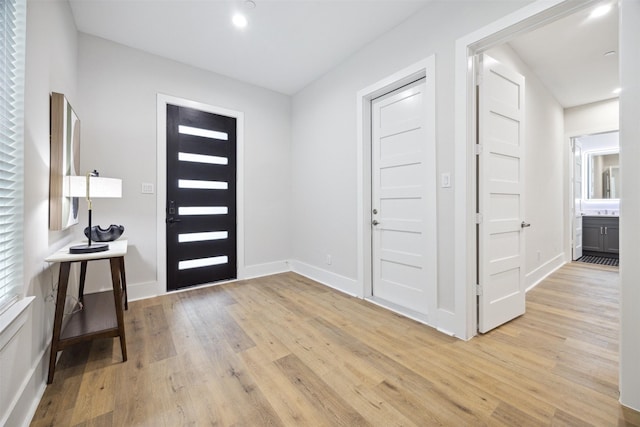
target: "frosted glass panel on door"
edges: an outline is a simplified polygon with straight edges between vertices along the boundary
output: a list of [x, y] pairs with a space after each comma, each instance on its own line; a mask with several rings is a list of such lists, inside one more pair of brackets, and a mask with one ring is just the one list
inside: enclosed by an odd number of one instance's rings
[[228, 256], [219, 256], [217, 257], [213, 257], [197, 259], [181, 261], [178, 264], [178, 269], [183, 270], [204, 267], [224, 264], [228, 263]]
[[213, 215], [228, 214], [228, 207], [208, 207], [179, 207], [178, 211], [179, 215]]
[[210, 164], [224, 165], [228, 165], [228, 158], [226, 157], [215, 156], [198, 154], [179, 152], [178, 155], [178, 160], [181, 161]]
[[189, 135], [202, 137], [211, 139], [222, 140], [228, 140], [228, 133], [211, 130], [192, 127], [189, 126], [179, 125], [178, 130], [179, 133]]
[[187, 233], [183, 233], [178, 235], [178, 241], [181, 243], [194, 242], [205, 241], [220, 240], [228, 238], [228, 232], [224, 231], [219, 231], [217, 232], [209, 232]]
[[224, 190], [228, 189], [228, 182], [216, 181], [190, 180], [179, 179], [178, 182], [178, 188], [201, 189], [220, 189]]

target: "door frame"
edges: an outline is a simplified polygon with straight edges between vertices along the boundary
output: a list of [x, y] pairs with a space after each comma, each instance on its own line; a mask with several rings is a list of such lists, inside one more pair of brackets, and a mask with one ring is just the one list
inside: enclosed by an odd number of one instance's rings
[[[572, 261], [573, 242], [574, 214], [575, 205], [574, 201], [575, 197], [574, 194], [575, 192], [572, 181], [575, 175], [573, 156], [573, 140], [582, 136], [613, 132], [619, 132], [619, 126], [610, 126], [602, 125], [565, 133], [565, 146], [568, 150], [569, 161], [567, 166], [569, 175], [570, 184], [568, 189], [569, 195], [569, 210], [567, 222], [568, 236], [568, 243], [566, 246], [567, 261]], [[586, 166], [583, 162], [583, 175]], [[583, 176], [583, 187], [585, 185]]]
[[[437, 237], [436, 171], [435, 102], [435, 54], [401, 70], [357, 92], [356, 98], [357, 116], [357, 264], [356, 292], [358, 297], [368, 299], [372, 298], [372, 245], [371, 214], [372, 202], [371, 137], [371, 102], [374, 98], [397, 89], [420, 78], [426, 78], [426, 87], [425, 92], [426, 112], [425, 123], [434, 125], [426, 127], [426, 149], [428, 161], [424, 164], [434, 172], [427, 174], [429, 180], [424, 185], [435, 190], [429, 193], [426, 200], [434, 209], [429, 210], [425, 231]], [[437, 299], [437, 238], [427, 247], [426, 259], [430, 260], [428, 267], [431, 271], [428, 291], [430, 304], [428, 308], [429, 318], [425, 319], [402, 312], [401, 314], [438, 328]], [[392, 306], [387, 308], [393, 310]]]
[[158, 294], [167, 293], [167, 272], [165, 213], [166, 201], [166, 151], [167, 147], [166, 134], [166, 105], [168, 104], [195, 109], [206, 112], [229, 117], [236, 118], [236, 202], [237, 264], [236, 279], [190, 287], [170, 292], [179, 292], [236, 281], [245, 277], [244, 266], [244, 154], [244, 113], [200, 102], [158, 93], [157, 98], [157, 122], [156, 167], [157, 171], [156, 192], [157, 208], [156, 212], [157, 234], [157, 260], [156, 279], [158, 286]]
[[[456, 256], [454, 260], [454, 304], [456, 311], [451, 327], [452, 334], [463, 339], [469, 339], [476, 335], [478, 326], [476, 293], [477, 251], [476, 225], [475, 220], [477, 179], [474, 147], [476, 140], [476, 97], [477, 65], [476, 56], [517, 36], [591, 6], [599, 0], [588, 0], [580, 3], [567, 0], [539, 0], [457, 40], [455, 51], [455, 83], [454, 100], [455, 106], [454, 125], [454, 181], [457, 187], [454, 196], [454, 244]], [[569, 194], [566, 187], [564, 194]]]
[[[575, 241], [576, 232], [575, 228], [576, 218], [575, 212], [576, 208], [575, 198], [576, 200], [575, 181], [576, 172], [575, 163], [575, 140], [578, 136], [566, 136], [569, 134], [565, 134], [565, 141], [569, 141], [569, 156], [570, 160], [568, 166], [569, 184], [569, 193], [567, 202], [569, 203], [568, 208], [569, 217], [568, 220], [568, 236], [569, 242], [566, 246], [566, 261], [571, 262], [580, 258], [574, 259]], [[584, 198], [584, 179], [582, 175], [580, 180], [582, 188], [581, 192]], [[581, 174], [584, 175], [584, 163], [582, 163]]]

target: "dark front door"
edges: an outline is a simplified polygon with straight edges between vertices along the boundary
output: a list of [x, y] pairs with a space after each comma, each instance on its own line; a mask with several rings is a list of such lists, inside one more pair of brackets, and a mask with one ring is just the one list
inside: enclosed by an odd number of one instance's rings
[[170, 290], [237, 278], [236, 242], [236, 119], [189, 108], [167, 105], [167, 187], [166, 226], [167, 258], [167, 288]]

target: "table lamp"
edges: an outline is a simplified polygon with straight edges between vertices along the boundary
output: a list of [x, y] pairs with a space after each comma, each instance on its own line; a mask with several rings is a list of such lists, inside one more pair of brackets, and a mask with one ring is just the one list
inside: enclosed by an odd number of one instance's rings
[[[85, 197], [88, 204], [88, 226], [90, 231], [92, 226], [92, 198], [118, 198], [122, 197], [122, 183], [120, 179], [99, 177], [99, 173], [95, 170], [84, 176], [69, 176], [69, 182], [64, 195], [71, 197]], [[91, 237], [91, 233], [89, 233], [88, 241], [86, 245], [76, 245], [70, 247], [69, 253], [74, 254], [82, 254], [106, 251], [109, 249], [108, 243], [96, 242], [92, 242]]]

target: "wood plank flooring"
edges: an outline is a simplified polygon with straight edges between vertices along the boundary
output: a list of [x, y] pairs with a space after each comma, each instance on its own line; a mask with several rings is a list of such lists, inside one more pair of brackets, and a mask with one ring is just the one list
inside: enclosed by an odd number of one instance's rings
[[33, 426], [374, 426], [546, 426], [640, 426], [640, 414], [624, 408], [618, 403], [618, 269], [573, 262], [559, 270], [527, 295], [527, 314], [489, 333], [466, 342], [453, 338], [356, 298], [349, 297], [293, 273], [289, 273], [133, 302], [125, 315], [129, 361], [122, 364], [118, 340], [107, 338], [63, 351], [53, 383], [48, 387], [32, 421]]

